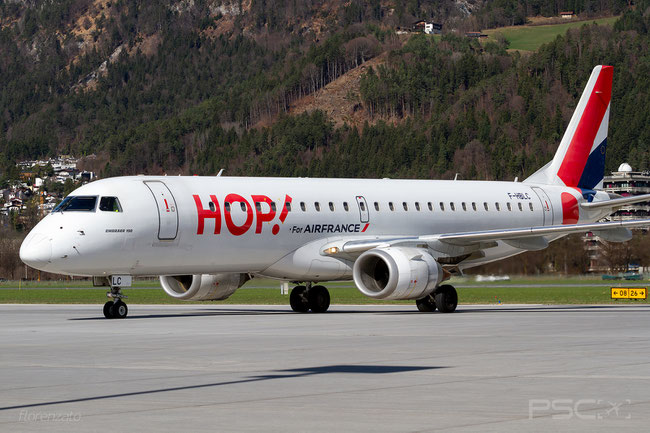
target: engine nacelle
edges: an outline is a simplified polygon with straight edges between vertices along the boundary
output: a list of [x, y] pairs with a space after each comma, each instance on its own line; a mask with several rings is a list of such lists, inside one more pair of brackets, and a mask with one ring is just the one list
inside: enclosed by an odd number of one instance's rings
[[433, 292], [442, 280], [443, 276], [442, 266], [424, 249], [407, 247], [388, 247], [372, 249], [361, 254], [354, 264], [353, 271], [353, 276], [356, 286], [364, 295], [377, 299], [401, 300], [406, 299], [420, 299]]
[[163, 288], [168, 295], [177, 299], [196, 301], [223, 300], [230, 296], [249, 279], [248, 274], [232, 273], [224, 273], [222, 274], [186, 275], [176, 276], [160, 276], [160, 281]]

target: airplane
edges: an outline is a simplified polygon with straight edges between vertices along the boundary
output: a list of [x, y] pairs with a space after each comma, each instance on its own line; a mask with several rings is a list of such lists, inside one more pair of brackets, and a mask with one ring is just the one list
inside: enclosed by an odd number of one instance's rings
[[466, 269], [529, 251], [544, 249], [552, 241], [571, 233], [590, 231], [609, 241], [621, 242], [631, 239], [631, 228], [649, 226], [650, 220], [598, 222], [622, 205], [650, 200], [650, 194], [625, 198], [602, 190], [613, 73], [613, 67], [598, 65], [592, 73], [553, 159], [523, 182], [489, 181], [232, 177], [224, 176], [132, 176], [109, 178], [89, 183], [73, 191], [27, 235], [20, 249], [20, 259], [29, 266], [44, 271], [68, 275], [92, 277], [95, 285], [111, 288], [103, 311], [106, 318], [125, 318], [129, 312], [121, 289], [130, 286], [134, 276], [158, 276], [164, 292], [176, 299], [198, 301], [224, 300], [253, 277], [264, 277], [295, 283], [288, 300], [293, 311], [323, 313], [330, 307], [330, 295], [322, 282], [352, 279], [359, 290], [371, 298], [389, 300], [414, 300], [419, 311], [455, 312], [459, 297], [454, 287], [444, 281]]

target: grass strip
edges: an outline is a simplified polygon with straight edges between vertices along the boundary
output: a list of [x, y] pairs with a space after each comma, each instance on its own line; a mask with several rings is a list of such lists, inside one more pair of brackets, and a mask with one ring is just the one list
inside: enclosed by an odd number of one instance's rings
[[[609, 287], [599, 286], [535, 287], [496, 287], [487, 285], [480, 287], [458, 287], [459, 300], [461, 304], [590, 304], [630, 304], [647, 303], [647, 300], [611, 300]], [[17, 303], [24, 304], [35, 303], [58, 304], [99, 304], [105, 301], [106, 288], [76, 288], [62, 289], [40, 288], [23, 290], [13, 289], [0, 289], [0, 303]], [[289, 304], [289, 296], [281, 294], [279, 288], [249, 288], [243, 287], [227, 300], [214, 302], [217, 304], [284, 305]], [[413, 304], [413, 301], [386, 301], [376, 300], [366, 297], [353, 287], [328, 285], [333, 304]], [[134, 304], [181, 304], [188, 303], [169, 297], [161, 288], [137, 288], [133, 289], [125, 289], [124, 293], [129, 296], [127, 302]], [[644, 286], [642, 284], [628, 284], [624, 287]]]
[[592, 20], [574, 21], [565, 23], [548, 25], [527, 25], [507, 27], [485, 30], [482, 32], [488, 35], [488, 41], [494, 39], [498, 33], [502, 34], [510, 43], [509, 49], [524, 51], [537, 51], [541, 45], [552, 41], [559, 35], [564, 35], [570, 29], [592, 24], [595, 23], [599, 25], [612, 25], [619, 17], [616, 16]]

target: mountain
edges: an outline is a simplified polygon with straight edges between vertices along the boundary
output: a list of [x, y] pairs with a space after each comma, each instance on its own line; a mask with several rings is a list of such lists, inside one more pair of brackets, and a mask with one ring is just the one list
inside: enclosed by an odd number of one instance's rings
[[[634, 167], [648, 167], [648, 153], [648, 0], [640, 1], [611, 28], [587, 25], [560, 38], [530, 56], [507, 52], [507, 40], [485, 43], [463, 37], [463, 30], [519, 23], [531, 14], [554, 14], [569, 7], [585, 15], [621, 11], [628, 6], [626, 1], [557, 1], [551, 6], [535, 0], [455, 1], [262, 1], [151, 1], [63, 0], [59, 1], [0, 1], [0, 171], [5, 177], [14, 161], [61, 153], [88, 156], [83, 164], [104, 176], [143, 173], [215, 174], [222, 167], [229, 174], [374, 177], [452, 177], [457, 171], [465, 178], [510, 178], [526, 176], [550, 158], [593, 65], [604, 62], [616, 66], [608, 163], [610, 168], [627, 159]], [[444, 36], [398, 34], [420, 18], [443, 23]]]

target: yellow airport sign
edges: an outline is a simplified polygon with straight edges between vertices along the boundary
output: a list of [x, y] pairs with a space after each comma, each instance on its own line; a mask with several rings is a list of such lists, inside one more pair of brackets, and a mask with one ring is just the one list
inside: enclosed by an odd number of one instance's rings
[[611, 299], [647, 299], [647, 288], [643, 287], [629, 288], [611, 287]]

